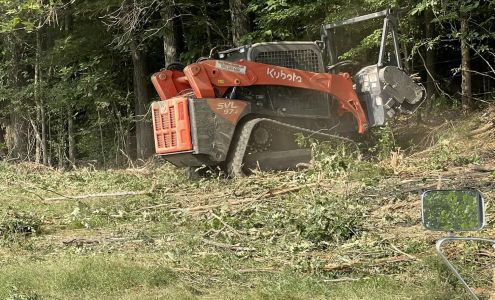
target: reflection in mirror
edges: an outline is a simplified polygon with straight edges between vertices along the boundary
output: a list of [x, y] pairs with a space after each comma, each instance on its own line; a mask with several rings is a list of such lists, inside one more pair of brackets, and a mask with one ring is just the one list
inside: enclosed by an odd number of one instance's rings
[[435, 190], [427, 191], [421, 196], [422, 204], [422, 213], [423, 223], [426, 228], [431, 230], [452, 231], [469, 231], [481, 229], [484, 225], [484, 212], [482, 195], [477, 189], [464, 189], [462, 190]]

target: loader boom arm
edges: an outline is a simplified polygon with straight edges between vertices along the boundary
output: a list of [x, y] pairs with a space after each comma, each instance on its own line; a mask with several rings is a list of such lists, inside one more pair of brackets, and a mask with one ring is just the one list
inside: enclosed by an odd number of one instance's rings
[[164, 100], [175, 96], [189, 86], [197, 98], [212, 98], [224, 95], [229, 88], [262, 85], [295, 87], [323, 92], [333, 96], [339, 103], [338, 113], [341, 115], [346, 112], [351, 112], [356, 120], [359, 133], [365, 133], [368, 124], [366, 116], [354, 89], [352, 79], [348, 73], [329, 74], [325, 73], [317, 73], [242, 60], [235, 63], [221, 60], [207, 60], [186, 66], [183, 77], [175, 71], [164, 71], [154, 74], [152, 80], [160, 96]]

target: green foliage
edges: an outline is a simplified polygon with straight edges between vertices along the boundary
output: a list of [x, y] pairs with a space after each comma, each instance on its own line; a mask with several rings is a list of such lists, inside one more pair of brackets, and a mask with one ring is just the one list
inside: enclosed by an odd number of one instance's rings
[[[378, 58], [378, 54], [377, 49], [378, 51], [380, 45], [382, 33], [382, 28], [377, 29], [369, 35], [363, 38], [360, 43], [351, 48], [350, 50], [340, 55], [339, 59], [344, 60], [355, 59], [369, 55], [369, 57], [374, 57]], [[370, 50], [374, 50], [372, 55], [370, 55]]]
[[337, 144], [324, 142], [312, 141], [311, 145], [313, 158], [316, 168], [319, 170], [327, 172], [330, 176], [346, 174], [352, 167], [356, 165], [359, 158], [357, 153], [348, 145], [343, 143]]
[[383, 160], [390, 157], [391, 153], [396, 150], [396, 145], [395, 140], [392, 129], [392, 125], [389, 123], [383, 127], [377, 128], [369, 133], [368, 139], [371, 144], [367, 150], [371, 154], [379, 160]]
[[313, 160], [312, 161], [312, 166], [307, 176], [314, 176], [321, 177], [321, 175], [331, 178], [336, 178], [340, 177], [361, 182], [367, 185], [372, 185], [382, 178], [391, 174], [392, 170], [380, 166], [377, 162], [388, 158], [393, 150], [395, 150], [395, 142], [390, 127], [387, 127], [373, 132], [368, 136], [368, 140], [365, 144], [367, 148], [363, 149], [373, 156], [371, 158], [364, 159], [357, 144], [347, 142], [343, 142], [339, 140], [322, 142], [299, 135], [296, 139], [299, 145], [311, 148]]
[[37, 19], [43, 11], [44, 8], [40, 1], [33, 0], [19, 1], [2, 0], [0, 3], [0, 11], [4, 12], [0, 17], [0, 33], [8, 32], [22, 28], [28, 32], [32, 31], [35, 27], [34, 23], [38, 20]]
[[6, 299], [7, 300], [38, 300], [42, 298], [38, 295], [39, 294], [33, 292], [29, 293], [25, 293], [20, 291], [19, 290], [16, 286], [13, 286], [10, 293]]
[[357, 236], [361, 234], [362, 230], [362, 221], [363, 209], [355, 199], [345, 199], [323, 198], [315, 203], [307, 206], [301, 218], [299, 218], [296, 226], [304, 238], [311, 242], [321, 246], [332, 244], [337, 244]]
[[39, 234], [41, 231], [42, 220], [36, 216], [30, 213], [17, 212], [13, 210], [9, 210], [4, 214], [0, 224], [0, 236], [5, 239], [9, 239], [16, 236], [20, 235], [25, 236]]

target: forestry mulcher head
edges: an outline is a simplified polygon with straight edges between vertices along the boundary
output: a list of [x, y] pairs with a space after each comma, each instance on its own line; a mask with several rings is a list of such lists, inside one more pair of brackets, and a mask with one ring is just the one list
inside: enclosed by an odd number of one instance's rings
[[[344, 26], [377, 18], [383, 18], [383, 27], [378, 60], [376, 64], [365, 67], [356, 73], [353, 78], [356, 85], [356, 90], [360, 98], [361, 102], [365, 104], [370, 127], [377, 126], [382, 126], [386, 123], [387, 119], [392, 117], [399, 113], [413, 113], [419, 107], [426, 97], [426, 92], [423, 86], [415, 82], [409, 75], [404, 72], [400, 53], [399, 36], [397, 31], [398, 23], [397, 15], [391, 8], [383, 11], [361, 16], [333, 24], [325, 25], [321, 27], [322, 39], [325, 43], [329, 61], [332, 66], [348, 62], [349, 61], [337, 62], [337, 58], [334, 41], [335, 37], [335, 29]], [[386, 63], [385, 60], [387, 44], [387, 40], [391, 35], [392, 41], [393, 54], [392, 57], [393, 63]]]
[[[220, 166], [232, 175], [243, 174], [243, 166], [258, 166], [264, 169], [287, 169], [310, 157], [309, 150], [300, 148], [294, 141], [295, 133], [304, 133], [320, 139], [342, 139], [354, 132], [363, 133], [370, 127], [384, 125], [387, 119], [399, 113], [413, 113], [425, 97], [424, 89], [410, 78], [402, 69], [396, 29], [397, 20], [390, 10], [380, 12], [328, 25], [322, 26], [322, 41], [312, 42], [277, 42], [248, 45], [220, 52], [216, 56], [187, 66], [183, 69], [175, 64], [153, 75], [152, 81], [162, 101], [152, 103], [153, 120], [156, 152], [175, 165], [185, 167]], [[353, 76], [337, 70], [349, 61], [337, 62], [334, 46], [334, 28], [375, 18], [385, 18], [379, 58], [377, 63], [363, 68]], [[392, 36], [396, 64], [385, 63], [385, 48], [388, 36]], [[331, 65], [325, 67], [325, 60]]]

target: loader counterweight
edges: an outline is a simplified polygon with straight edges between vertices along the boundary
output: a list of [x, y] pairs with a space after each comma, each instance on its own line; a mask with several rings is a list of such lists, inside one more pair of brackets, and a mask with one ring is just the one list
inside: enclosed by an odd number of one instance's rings
[[152, 112], [154, 132], [155, 148], [157, 154], [164, 154], [178, 152], [189, 151], [193, 149], [191, 135], [191, 129], [188, 103], [188, 99], [184, 97], [176, 97], [164, 101], [154, 102], [152, 105]]

